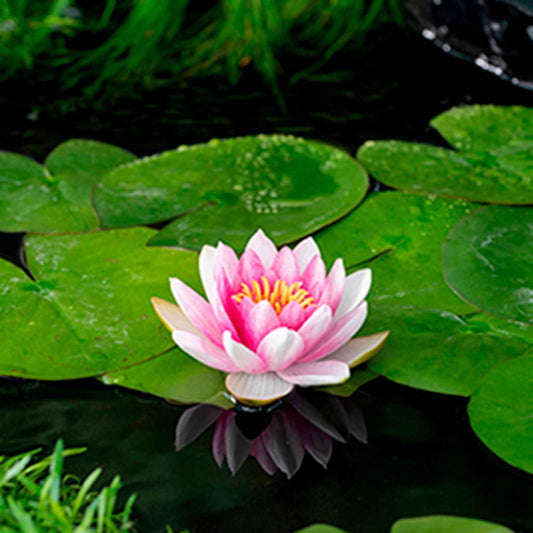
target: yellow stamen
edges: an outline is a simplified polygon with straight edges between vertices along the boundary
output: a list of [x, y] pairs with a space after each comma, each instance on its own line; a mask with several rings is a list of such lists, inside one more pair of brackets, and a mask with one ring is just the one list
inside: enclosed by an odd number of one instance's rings
[[314, 298], [307, 290], [303, 289], [301, 282], [296, 282], [289, 285], [283, 280], [276, 280], [273, 287], [265, 276], [260, 278], [261, 283], [256, 280], [252, 280], [251, 284], [241, 283], [241, 291], [231, 297], [239, 304], [245, 297], [250, 298], [254, 303], [258, 303], [264, 300], [269, 301], [272, 306], [278, 315], [282, 312], [283, 308], [291, 302], [298, 302], [304, 311], [310, 306], [316, 306]]

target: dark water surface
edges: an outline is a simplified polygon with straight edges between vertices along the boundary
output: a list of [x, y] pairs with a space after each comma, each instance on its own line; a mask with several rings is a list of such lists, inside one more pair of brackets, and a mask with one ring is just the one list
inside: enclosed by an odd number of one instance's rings
[[[365, 446], [353, 440], [347, 446], [337, 443], [327, 472], [307, 457], [301, 470], [289, 482], [281, 472], [270, 478], [250, 458], [235, 478], [215, 464], [210, 449], [212, 432], [177, 454], [174, 450], [174, 430], [183, 409], [153, 398], [104, 386], [93, 380], [53, 384], [5, 380], [0, 383], [0, 453], [13, 453], [41, 446], [49, 450], [59, 436], [70, 446], [89, 446], [87, 454], [67, 461], [67, 468], [82, 476], [98, 465], [104, 466], [107, 479], [119, 472], [125, 480], [124, 493], [138, 492], [138, 524], [141, 532], [162, 532], [165, 524], [197, 531], [289, 532], [314, 522], [327, 522], [357, 533], [386, 533], [397, 518], [442, 513], [467, 516], [499, 522], [524, 533], [533, 531], [533, 485], [530, 477], [510, 467], [485, 449], [469, 428], [465, 400], [416, 391], [381, 380], [367, 385], [355, 395], [368, 423], [369, 444]], [[218, 137], [258, 133], [285, 132], [323, 140], [353, 152], [366, 139], [391, 137], [441, 142], [427, 125], [430, 118], [453, 105], [469, 103], [531, 104], [531, 94], [507, 85], [472, 66], [457, 62], [416, 37], [392, 31], [375, 36], [362, 55], [345, 52], [329, 68], [331, 75], [285, 87], [286, 110], [251, 76], [236, 88], [217, 80], [204, 80], [124, 97], [110, 104], [71, 104], [56, 95], [53, 84], [29, 79], [5, 85], [0, 96], [1, 121], [0, 148], [20, 152], [40, 160], [59, 142], [74, 137], [93, 138], [117, 144], [142, 155]], [[3, 239], [0, 252], [16, 260], [20, 237]]]

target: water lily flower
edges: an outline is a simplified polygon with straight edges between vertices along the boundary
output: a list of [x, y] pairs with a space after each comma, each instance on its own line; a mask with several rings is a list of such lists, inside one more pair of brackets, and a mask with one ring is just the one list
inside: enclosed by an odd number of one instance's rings
[[179, 306], [157, 298], [152, 299], [155, 310], [165, 325], [171, 330], [173, 339], [182, 350], [203, 364], [227, 373], [225, 384], [228, 391], [237, 401], [254, 405], [269, 403], [289, 394], [295, 386], [318, 386], [342, 383], [350, 377], [350, 368], [366, 361], [380, 349], [388, 335], [388, 331], [353, 339], [367, 317], [366, 297], [371, 285], [371, 271], [365, 268], [346, 277], [342, 259], [337, 259], [327, 274], [318, 246], [312, 238], [306, 238], [292, 250], [285, 246], [278, 251], [273, 242], [259, 229], [248, 242], [243, 254], [239, 259], [233, 249], [220, 242], [217, 247], [204, 246], [199, 256], [199, 269], [207, 301], [178, 278], [170, 278], [171, 290]]

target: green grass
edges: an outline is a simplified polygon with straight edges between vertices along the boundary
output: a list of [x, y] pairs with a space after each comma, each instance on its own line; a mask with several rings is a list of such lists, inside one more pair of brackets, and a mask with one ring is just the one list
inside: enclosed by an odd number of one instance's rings
[[39, 461], [38, 456], [40, 449], [12, 457], [0, 456], [0, 533], [38, 533], [45, 532], [66, 533], [112, 533], [133, 531], [133, 524], [130, 518], [136, 495], [130, 497], [121, 511], [116, 508], [118, 493], [121, 487], [121, 482], [118, 476], [98, 492], [93, 490], [94, 485], [101, 474], [101, 469], [97, 468], [81, 481], [63, 471], [64, 458], [84, 452], [84, 448], [64, 450], [63, 442], [59, 439], [52, 455]]
[[[336, 53], [349, 44], [363, 45], [369, 31], [385, 23], [404, 24], [403, 0], [214, 0], [202, 3], [202, 9], [192, 0], [108, 0], [99, 7], [83, 2], [84, 10], [76, 10], [76, 0], [0, 0], [0, 78], [7, 78], [22, 69], [30, 69], [37, 64], [47, 66], [55, 79], [57, 69], [62, 86], [81, 87], [90, 95], [121, 86], [151, 86], [200, 76], [223, 75], [236, 84], [244, 70], [254, 69], [276, 90], [281, 76], [288, 77], [292, 82], [320, 70]], [[86, 35], [83, 46], [74, 37], [79, 34]], [[289, 56], [292, 64], [300, 65], [295, 73], [288, 63]]]

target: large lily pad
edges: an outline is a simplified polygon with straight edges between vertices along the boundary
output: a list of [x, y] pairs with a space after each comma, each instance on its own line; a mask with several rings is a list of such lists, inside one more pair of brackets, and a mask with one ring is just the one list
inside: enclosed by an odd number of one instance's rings
[[489, 522], [471, 518], [441, 515], [422, 516], [421, 517], [401, 519], [394, 523], [390, 533], [513, 533], [513, 531], [504, 526]]
[[224, 384], [225, 374], [201, 364], [177, 348], [168, 352], [141, 364], [111, 372], [103, 376], [104, 383], [111, 385], [117, 385], [147, 393], [178, 402], [187, 403], [208, 403], [227, 408], [234, 407], [226, 394]]
[[513, 107], [474, 106], [446, 112], [431, 122], [460, 152], [423, 144], [394, 141], [368, 141], [359, 150], [357, 156], [374, 177], [386, 185], [407, 191], [502, 204], [533, 204], [533, 108]]
[[155, 295], [169, 298], [168, 277], [178, 275], [197, 288], [201, 285], [197, 276], [197, 255], [191, 252], [147, 247], [143, 245], [156, 231], [144, 228], [54, 236], [30, 236], [25, 244], [29, 267], [36, 281], [30, 279], [16, 267], [5, 261], [0, 261], [0, 293], [2, 297], [2, 312], [0, 316], [0, 330], [3, 340], [3, 348], [0, 357], [0, 374], [43, 379], [70, 379], [96, 375], [115, 368], [134, 364], [167, 350], [173, 345], [151, 308], [150, 297]]
[[490, 206], [479, 209], [456, 224], [448, 236], [443, 248], [443, 262], [445, 278], [450, 285], [461, 297], [482, 310], [507, 319], [528, 323], [533, 321], [533, 248], [530, 244], [533, 240], [533, 209]]
[[461, 301], [445, 283], [441, 266], [441, 245], [452, 226], [477, 206], [461, 200], [430, 198], [391, 191], [372, 195], [359, 207], [342, 220], [315, 235], [316, 239], [329, 264], [337, 257], [343, 257], [347, 266], [352, 269], [364, 262], [372, 269], [373, 281], [370, 296], [370, 302], [398, 304], [442, 309], [457, 313], [472, 312], [473, 308]]
[[533, 446], [533, 351], [529, 353], [492, 369], [485, 377], [479, 389], [471, 399], [468, 409], [471, 424], [474, 430], [487, 447], [504, 460], [512, 465], [533, 474]]
[[151, 244], [180, 246], [191, 249], [200, 249], [205, 243], [214, 244], [223, 236], [224, 241], [239, 249], [254, 230], [261, 227], [279, 244], [296, 240], [340, 218], [361, 201], [367, 190], [367, 175], [359, 164], [344, 152], [322, 144], [288, 136], [263, 136], [216, 141], [205, 144], [184, 147], [126, 165], [107, 174], [95, 189], [94, 203], [103, 227], [114, 227], [153, 223], [176, 219], [151, 240]]
[[133, 155], [115, 146], [94, 141], [82, 140], [70, 140], [60, 145], [50, 153], [44, 166], [18, 154], [0, 151], [0, 231], [9, 232], [50, 232], [83, 231], [98, 228], [98, 219], [92, 207], [90, 197], [92, 187], [105, 173], [121, 164], [135, 160]]
[[364, 328], [363, 335], [390, 328], [391, 334], [381, 352], [367, 363], [370, 369], [398, 383], [429, 391], [462, 396], [470, 396], [477, 389], [486, 373], [497, 364], [508, 361], [523, 354], [533, 342], [533, 333], [525, 326], [509, 323], [481, 313], [465, 319], [444, 311], [396, 306], [385, 306], [375, 305], [371, 307], [368, 321]]

